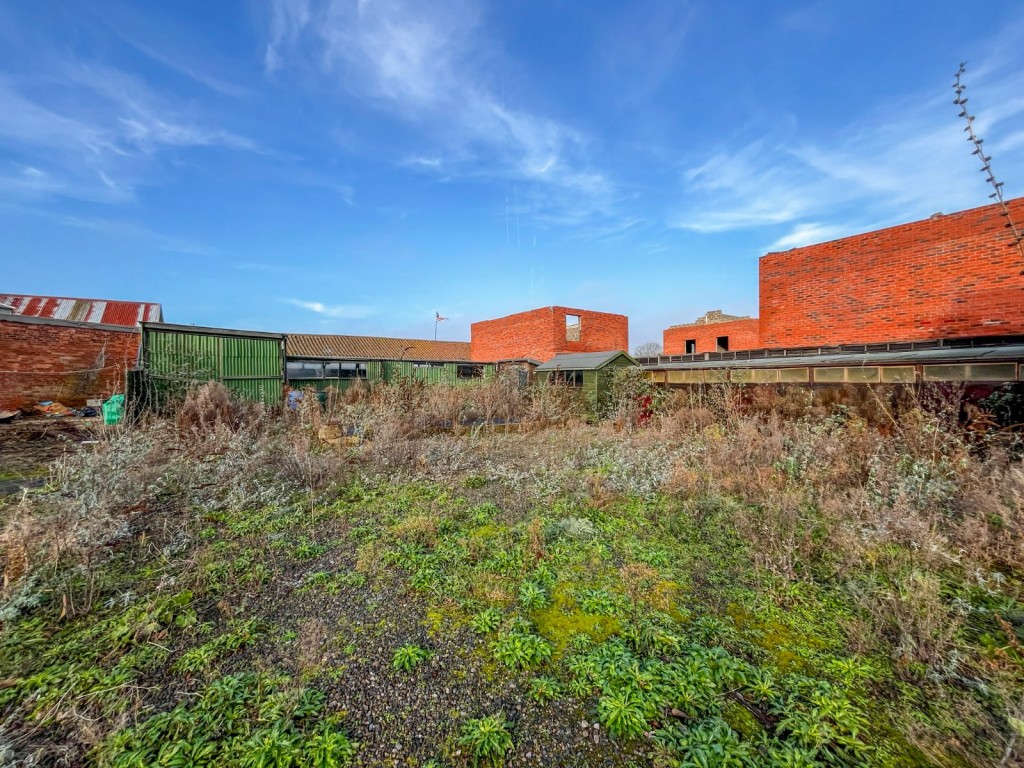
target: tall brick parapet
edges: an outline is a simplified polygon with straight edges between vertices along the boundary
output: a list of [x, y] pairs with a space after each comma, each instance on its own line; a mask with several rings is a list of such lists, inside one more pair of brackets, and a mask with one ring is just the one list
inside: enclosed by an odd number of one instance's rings
[[[545, 362], [560, 353], [621, 350], [628, 351], [628, 318], [623, 315], [573, 308], [552, 306], [515, 314], [496, 319], [471, 324], [471, 357], [473, 361], [488, 362], [521, 358], [530, 358]], [[578, 333], [567, 329], [567, 316], [579, 317]]]
[[[762, 346], [772, 348], [1024, 334], [1024, 262], [998, 205], [991, 205], [806, 247], [767, 254], [760, 259], [760, 322]], [[1008, 202], [1015, 222], [1024, 221], [1024, 197]]]
[[[700, 353], [717, 351], [718, 338], [724, 337], [728, 338], [728, 351], [757, 349], [761, 347], [759, 330], [760, 326], [758, 318], [747, 317], [707, 322], [699, 322], [673, 326], [663, 331], [663, 355], [679, 355], [693, 352]], [[695, 341], [695, 349], [687, 350], [687, 341]]]
[[70, 406], [83, 406], [87, 399], [105, 397], [124, 390], [125, 370], [134, 366], [140, 339], [138, 330], [124, 327], [88, 325], [80, 323], [5, 316], [0, 315], [0, 408], [26, 408], [40, 401], [51, 400]]

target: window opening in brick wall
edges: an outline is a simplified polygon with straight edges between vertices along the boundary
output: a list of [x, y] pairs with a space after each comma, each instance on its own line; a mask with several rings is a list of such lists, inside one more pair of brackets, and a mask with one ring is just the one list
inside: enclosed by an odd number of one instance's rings
[[720, 336], [716, 338], [716, 351], [725, 352], [729, 350], [729, 336]]
[[697, 350], [696, 349], [696, 339], [687, 339], [685, 342], [685, 354], [695, 354]]
[[577, 342], [581, 340], [581, 316], [568, 314], [565, 316], [566, 328], [566, 341], [575, 341]]

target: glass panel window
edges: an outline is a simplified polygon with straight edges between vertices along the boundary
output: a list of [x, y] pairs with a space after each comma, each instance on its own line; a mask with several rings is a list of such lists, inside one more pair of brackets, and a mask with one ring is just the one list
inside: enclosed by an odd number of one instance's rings
[[287, 377], [290, 379], [311, 379], [323, 377], [323, 364], [317, 361], [289, 361], [287, 364]]
[[549, 382], [554, 383], [561, 384], [572, 387], [583, 387], [583, 371], [575, 370], [568, 370], [566, 371], [553, 371], [549, 376]]

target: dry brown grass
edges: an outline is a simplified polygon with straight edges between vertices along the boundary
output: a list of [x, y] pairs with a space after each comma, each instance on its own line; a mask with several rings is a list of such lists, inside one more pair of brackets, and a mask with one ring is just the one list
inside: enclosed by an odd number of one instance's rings
[[392, 533], [400, 540], [426, 547], [432, 547], [437, 543], [438, 521], [436, 517], [425, 515], [413, 515], [402, 520], [391, 528]]
[[[621, 432], [609, 424], [588, 427], [579, 421], [524, 435], [447, 434], [423, 437], [429, 426], [470, 417], [511, 419], [552, 418], [577, 394], [559, 387], [521, 388], [509, 377], [464, 386], [432, 388], [407, 380], [368, 389], [359, 383], [344, 393], [328, 393], [326, 411], [309, 392], [296, 412], [279, 419], [232, 400], [221, 386], [194, 389], [174, 419], [116, 433], [56, 464], [52, 475], [55, 495], [23, 499], [23, 507], [8, 513], [0, 539], [6, 593], [40, 565], [78, 562], [88, 571], [168, 489], [188, 489], [189, 502], [225, 507], [260, 507], [307, 493], [312, 510], [318, 494], [354, 472], [458, 482], [461, 475], [483, 475], [489, 484], [487, 495], [511, 519], [534, 520], [525, 542], [534, 561], [545, 557], [539, 509], [554, 496], [576, 497], [595, 509], [609, 508], [622, 494], [662, 494], [687, 501], [704, 500], [730, 510], [729, 523], [747, 543], [755, 565], [783, 580], [844, 578], [869, 571], [878, 575], [855, 592], [861, 615], [851, 633], [851, 647], [891, 647], [896, 661], [937, 663], [947, 654], [961, 619], [939, 587], [950, 574], [962, 581], [1024, 572], [1024, 471], [1018, 450], [999, 442], [980, 443], [977, 434], [960, 426], [958, 402], [945, 390], [915, 399], [905, 392], [860, 390], [861, 405], [827, 405], [798, 392], [764, 390], [754, 396], [735, 387], [708, 387], [673, 393], [668, 407], [649, 429]], [[437, 519], [417, 515], [393, 526], [395, 536], [428, 547], [437, 540]], [[325, 445], [320, 432], [330, 426], [370, 438], [359, 444]], [[373, 544], [360, 548], [357, 571], [379, 569], [379, 553]], [[88, 610], [90, 586], [64, 596], [73, 611]], [[622, 576], [642, 584], [640, 570]]]
[[229, 390], [218, 382], [208, 382], [189, 389], [183, 401], [174, 414], [174, 423], [183, 439], [192, 442], [209, 442], [212, 437], [228, 432], [233, 433], [246, 429], [253, 429], [259, 426], [265, 417], [265, 412], [258, 404], [240, 400], [232, 396]]

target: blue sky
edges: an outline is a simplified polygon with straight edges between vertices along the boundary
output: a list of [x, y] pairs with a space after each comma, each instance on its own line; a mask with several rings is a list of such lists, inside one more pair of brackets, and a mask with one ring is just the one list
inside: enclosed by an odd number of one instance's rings
[[969, 104], [1008, 197], [1024, 195], [1024, 7], [1018, 2], [710, 2], [535, 2], [327, 0], [104, 2], [38, 0], [0, 5], [0, 291], [161, 301], [168, 321], [256, 329], [430, 337], [435, 309], [450, 318], [439, 337], [468, 340], [470, 322], [555, 303], [629, 314], [632, 345], [660, 338], [661, 329], [712, 309], [757, 314], [757, 259], [764, 253], [987, 203], [988, 190], [963, 135], [949, 85], [959, 62], [966, 59]]

